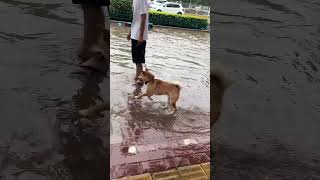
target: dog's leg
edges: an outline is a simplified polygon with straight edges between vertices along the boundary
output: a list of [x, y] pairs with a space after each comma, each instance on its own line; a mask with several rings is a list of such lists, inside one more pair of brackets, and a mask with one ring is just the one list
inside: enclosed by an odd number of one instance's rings
[[179, 98], [179, 96], [170, 96], [170, 106], [173, 110], [175, 113], [177, 110], [176, 103]]
[[142, 93], [144, 94], [141, 94], [137, 96], [135, 96], [136, 99], [140, 99], [144, 96], [148, 96], [148, 94], [146, 93]]
[[166, 105], [160, 106], [165, 109], [169, 107], [170, 103], [170, 97], [168, 95]]
[[140, 99], [144, 96], [148, 96], [149, 100], [153, 94], [147, 91], [147, 92], [140, 95], [136, 96], [136, 99]]

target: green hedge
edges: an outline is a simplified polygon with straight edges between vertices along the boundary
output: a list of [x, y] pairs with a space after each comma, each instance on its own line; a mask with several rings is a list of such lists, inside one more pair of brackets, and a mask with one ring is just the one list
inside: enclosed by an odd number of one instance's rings
[[[200, 29], [207, 29], [208, 27], [208, 20], [209, 19], [190, 15], [179, 15], [168, 13], [154, 11], [150, 11], [149, 14], [149, 22], [154, 24], [155, 25], [159, 25], [177, 27], [185, 28]], [[111, 0], [110, 12], [110, 16], [111, 20], [123, 21], [130, 22], [132, 21], [132, 1], [128, 0]]]

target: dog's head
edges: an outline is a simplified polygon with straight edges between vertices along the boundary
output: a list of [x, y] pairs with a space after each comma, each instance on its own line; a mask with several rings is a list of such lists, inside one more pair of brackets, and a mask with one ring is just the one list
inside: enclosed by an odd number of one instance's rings
[[148, 82], [154, 79], [156, 77], [147, 69], [144, 71], [142, 71], [141, 76], [144, 82]]

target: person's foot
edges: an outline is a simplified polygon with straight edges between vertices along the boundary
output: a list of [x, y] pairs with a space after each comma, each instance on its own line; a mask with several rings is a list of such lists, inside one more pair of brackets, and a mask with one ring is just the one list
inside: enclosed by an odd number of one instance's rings
[[143, 79], [140, 77], [135, 77], [134, 79], [135, 83], [139, 85], [143, 85], [144, 83]]

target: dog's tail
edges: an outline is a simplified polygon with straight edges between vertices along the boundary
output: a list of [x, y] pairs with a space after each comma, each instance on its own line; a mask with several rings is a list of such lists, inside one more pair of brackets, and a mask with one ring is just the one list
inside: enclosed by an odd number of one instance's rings
[[211, 80], [210, 81], [214, 83], [215, 83], [215, 85], [220, 91], [224, 92], [227, 88], [233, 84], [233, 80], [232, 82], [231, 80], [226, 78], [225, 74], [222, 67], [218, 65], [214, 65], [211, 70], [210, 76]]
[[210, 92], [211, 90], [210, 97], [211, 109], [212, 117], [210, 123], [212, 127], [218, 119], [219, 119], [223, 102], [223, 97], [225, 92], [227, 88], [233, 84], [233, 82], [229, 79], [227, 79], [223, 70], [224, 69], [217, 65], [214, 65], [212, 69], [211, 67], [210, 80]]
[[179, 92], [182, 88], [181, 83], [179, 82], [171, 82], [178, 88]]

